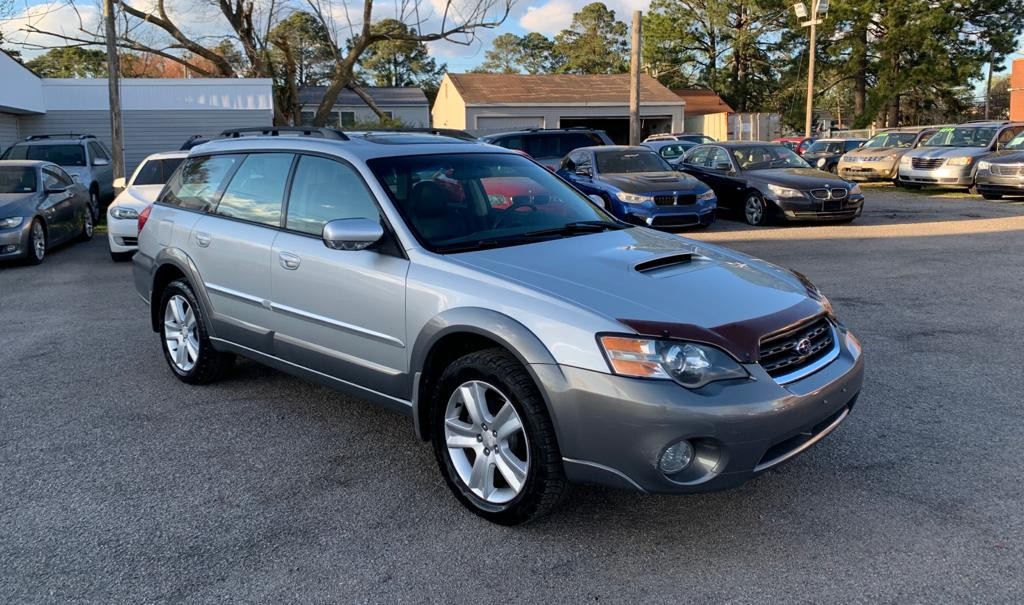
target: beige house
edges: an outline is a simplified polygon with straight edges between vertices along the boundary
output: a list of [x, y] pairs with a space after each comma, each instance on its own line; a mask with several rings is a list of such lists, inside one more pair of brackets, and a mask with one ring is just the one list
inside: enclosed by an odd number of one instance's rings
[[[584, 75], [562, 74], [529, 75], [515, 74], [448, 74], [443, 78], [432, 112], [432, 125], [436, 127], [463, 129], [480, 135], [504, 131], [531, 128], [591, 127], [605, 130], [614, 141], [623, 143], [628, 140], [629, 74], [598, 74]], [[641, 81], [641, 118], [643, 135], [682, 131], [685, 101], [651, 77], [643, 74]]]
[[735, 111], [713, 91], [708, 89], [672, 89], [674, 93], [684, 100], [686, 107], [686, 115], [684, 126], [685, 132], [703, 134], [720, 141], [728, 140], [729, 128], [729, 115]]

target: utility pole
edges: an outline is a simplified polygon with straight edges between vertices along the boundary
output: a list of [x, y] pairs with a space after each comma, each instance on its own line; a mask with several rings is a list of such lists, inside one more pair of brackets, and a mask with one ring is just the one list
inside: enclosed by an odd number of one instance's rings
[[809, 38], [809, 52], [807, 90], [805, 121], [805, 134], [808, 138], [812, 136], [813, 118], [813, 103], [816, 49], [816, 27], [823, 23], [823, 19], [829, 9], [829, 0], [811, 0], [810, 13], [803, 2], [798, 2], [792, 6], [798, 19], [809, 19], [800, 23], [802, 27], [810, 27]]
[[630, 86], [629, 109], [630, 114], [629, 125], [629, 145], [639, 145], [641, 139], [640, 102], [640, 66], [641, 44], [641, 22], [642, 12], [638, 10], [633, 12], [632, 21], [632, 43], [630, 65]]
[[117, 53], [116, 32], [116, 18], [113, 5], [114, 0], [103, 0], [106, 44], [107, 50], [109, 108], [111, 129], [113, 164], [113, 175], [115, 179], [125, 177], [120, 94], [119, 86], [120, 74], [119, 58]]

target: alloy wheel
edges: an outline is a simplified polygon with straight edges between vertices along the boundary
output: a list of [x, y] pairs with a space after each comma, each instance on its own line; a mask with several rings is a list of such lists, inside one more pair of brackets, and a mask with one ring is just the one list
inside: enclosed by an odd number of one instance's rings
[[46, 240], [45, 231], [41, 223], [37, 221], [33, 223], [31, 230], [31, 248], [36, 260], [41, 262], [44, 258], [46, 253]]
[[91, 212], [86, 212], [84, 220], [84, 225], [83, 230], [85, 238], [88, 239], [92, 237], [94, 232], [94, 223]]
[[444, 421], [444, 434], [449, 458], [458, 476], [474, 495], [491, 504], [503, 504], [512, 500], [523, 490], [529, 470], [529, 448], [524, 426], [512, 402], [497, 388], [483, 381], [473, 380], [464, 383], [455, 389], [448, 401]]
[[747, 198], [745, 205], [745, 214], [747, 222], [752, 225], [757, 225], [761, 223], [763, 219], [764, 209], [764, 205], [760, 198], [754, 195], [752, 195]]
[[94, 221], [99, 219], [99, 215], [100, 202], [98, 193], [93, 190], [90, 194], [90, 213], [92, 216]]
[[189, 372], [194, 368], [199, 356], [199, 344], [197, 332], [197, 322], [195, 313], [187, 299], [180, 295], [173, 295], [167, 302], [164, 315], [164, 340], [171, 360], [177, 369], [183, 372]]

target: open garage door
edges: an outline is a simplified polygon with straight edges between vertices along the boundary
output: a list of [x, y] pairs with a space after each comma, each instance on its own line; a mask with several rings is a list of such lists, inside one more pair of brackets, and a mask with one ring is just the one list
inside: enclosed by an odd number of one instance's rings
[[476, 119], [476, 129], [479, 134], [485, 134], [534, 128], [543, 128], [544, 118], [540, 116], [478, 116]]
[[[570, 118], [562, 117], [559, 124], [561, 128], [582, 127], [604, 130], [616, 144], [629, 144], [629, 118], [598, 118], [576, 117]], [[641, 122], [641, 140], [652, 134], [667, 132], [671, 131], [672, 120], [670, 116], [663, 117], [642, 117]]]

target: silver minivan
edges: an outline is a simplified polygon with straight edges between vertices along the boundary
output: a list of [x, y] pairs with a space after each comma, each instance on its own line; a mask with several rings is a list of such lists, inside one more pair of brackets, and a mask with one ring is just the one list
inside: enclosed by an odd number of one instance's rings
[[553, 510], [574, 481], [654, 493], [693, 493], [732, 487], [798, 456], [826, 436], [849, 416], [863, 384], [861, 344], [836, 316], [827, 298], [803, 276], [740, 253], [620, 222], [560, 177], [516, 151], [432, 134], [301, 129], [237, 130], [192, 150], [152, 205], [142, 211], [134, 275], [170, 370], [185, 383], [204, 384], [225, 376], [237, 354], [408, 414], [417, 437], [431, 441], [441, 473], [455, 497], [473, 512], [496, 523], [517, 525]]

